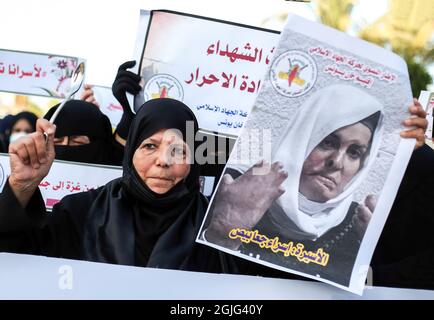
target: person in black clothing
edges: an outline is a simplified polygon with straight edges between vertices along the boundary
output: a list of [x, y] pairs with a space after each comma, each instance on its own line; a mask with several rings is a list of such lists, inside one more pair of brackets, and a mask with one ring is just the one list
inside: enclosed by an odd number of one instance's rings
[[15, 115], [13, 120], [11, 124], [11, 129], [9, 142], [12, 142], [16, 140], [20, 137], [24, 135], [30, 134], [36, 130], [36, 126], [37, 116], [31, 112], [24, 111]]
[[6, 115], [0, 122], [0, 152], [4, 152], [4, 153], [8, 152], [8, 148], [10, 136], [11, 124], [13, 122], [14, 116], [12, 115]]
[[[122, 178], [116, 179], [98, 189], [65, 197], [55, 205], [51, 214], [47, 215], [38, 186], [49, 170], [54, 158], [54, 147], [55, 127], [43, 119], [38, 120], [37, 132], [12, 144], [10, 148], [11, 174], [0, 197], [0, 207], [9, 209], [0, 211], [0, 251], [16, 252], [128, 265], [215, 272], [236, 272], [228, 267], [223, 254], [194, 242], [207, 206], [207, 200], [199, 191], [199, 167], [192, 157], [195, 147], [186, 144], [186, 121], [192, 121], [195, 133], [199, 130], [196, 118], [190, 109], [181, 102], [170, 99], [155, 99], [145, 103], [138, 112], [131, 126], [125, 149]], [[48, 133], [48, 143], [44, 141], [43, 132]]]
[[37, 116], [32, 113], [27, 111], [23, 111], [13, 116], [9, 115], [5, 117], [0, 125], [0, 152], [7, 152], [9, 144], [19, 138], [35, 131], [36, 127]]
[[[127, 62], [120, 66], [112, 87], [113, 94], [123, 107], [123, 113], [120, 121], [113, 135], [110, 122], [107, 116], [100, 111], [95, 99], [91, 86], [85, 84], [85, 90], [81, 97], [81, 100], [71, 100], [67, 102], [57, 117], [54, 123], [56, 126], [56, 134], [54, 139], [56, 159], [61, 160], [99, 164], [120, 166], [122, 163], [125, 143], [132, 120], [134, 116], [126, 98], [126, 92], [136, 94], [140, 89], [138, 82], [141, 77], [125, 69], [132, 67], [132, 62]], [[49, 120], [56, 110], [58, 105], [50, 109], [44, 117], [45, 119]]]
[[426, 144], [413, 152], [393, 205], [373, 255], [371, 263], [373, 284], [377, 286], [428, 289], [434, 290], [434, 239], [432, 232], [434, 225], [434, 207], [433, 203], [434, 195], [434, 151]]
[[[114, 165], [121, 165], [123, 154], [123, 146], [115, 137], [112, 133], [112, 129], [108, 117], [101, 112], [94, 104], [80, 100], [71, 100], [66, 103], [54, 122], [56, 126], [56, 132], [54, 141], [55, 147], [55, 159], [62, 160], [97, 164]], [[49, 120], [56, 110], [58, 106], [53, 106], [43, 118]]]

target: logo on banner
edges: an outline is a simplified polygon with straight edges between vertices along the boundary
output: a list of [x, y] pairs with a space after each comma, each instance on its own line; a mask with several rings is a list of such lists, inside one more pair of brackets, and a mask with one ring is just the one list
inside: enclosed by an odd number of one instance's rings
[[184, 92], [181, 83], [174, 77], [170, 75], [166, 74], [157, 74], [150, 78], [146, 84], [144, 90], [145, 100], [160, 98], [170, 98], [178, 100], [183, 102]]
[[274, 89], [279, 93], [287, 97], [296, 97], [301, 96], [308, 92], [312, 88], [316, 81], [317, 77], [317, 67], [315, 62], [311, 56], [301, 51], [296, 50], [292, 50], [283, 53], [275, 59], [271, 67], [269, 77]]

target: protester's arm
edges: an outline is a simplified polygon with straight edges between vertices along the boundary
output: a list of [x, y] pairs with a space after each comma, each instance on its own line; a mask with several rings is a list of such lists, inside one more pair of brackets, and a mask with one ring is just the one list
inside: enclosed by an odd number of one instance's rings
[[45, 205], [41, 195], [38, 189], [29, 200], [26, 208], [23, 207], [15, 195], [10, 186], [9, 181], [6, 181], [3, 191], [0, 194], [0, 234], [15, 232], [19, 232], [41, 226], [44, 224], [46, 215]]
[[126, 69], [131, 68], [137, 63], [134, 61], [129, 61], [122, 64], [119, 68], [114, 82], [112, 86], [112, 90], [113, 94], [122, 106], [123, 110], [123, 114], [121, 119], [116, 129], [115, 134], [115, 138], [117, 142], [125, 146], [126, 140], [128, 136], [129, 128], [134, 117], [134, 113], [132, 112], [131, 107], [128, 102], [126, 95], [127, 92], [135, 95], [139, 93], [141, 89], [140, 83], [141, 77]]
[[55, 205], [52, 212], [47, 214], [42, 196], [38, 188], [24, 209], [9, 186], [7, 181], [2, 193], [0, 193], [0, 208], [7, 208], [7, 210], [0, 210], [0, 252], [7, 252], [40, 255], [77, 259], [81, 259], [81, 236], [85, 224], [87, 211], [89, 204], [93, 198], [93, 194], [89, 192], [73, 195], [64, 198], [59, 203]]
[[[54, 140], [55, 126], [45, 119], [38, 119], [35, 132], [21, 138], [10, 144], [9, 149], [11, 173], [8, 182], [11, 190], [23, 208], [26, 207], [39, 185], [39, 184], [48, 173], [54, 160], [55, 155], [54, 146]], [[47, 135], [47, 140], [45, 140], [44, 131]]]
[[434, 248], [408, 257], [402, 260], [386, 265], [376, 266], [372, 266], [373, 282], [374, 286], [396, 287], [419, 289], [427, 289], [434, 290]]

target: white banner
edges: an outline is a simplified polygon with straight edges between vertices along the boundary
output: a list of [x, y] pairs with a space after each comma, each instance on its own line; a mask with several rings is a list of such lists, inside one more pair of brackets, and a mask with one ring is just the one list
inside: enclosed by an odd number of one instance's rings
[[99, 105], [102, 112], [107, 115], [111, 122], [112, 128], [116, 128], [116, 127], [120, 120], [122, 116], [123, 112], [123, 108], [117, 100], [113, 95], [111, 87], [107, 87], [95, 85], [93, 85], [92, 88], [95, 98]]
[[[407, 300], [420, 299], [434, 300], [434, 290], [419, 290], [377, 287], [368, 287], [362, 297], [313, 281], [290, 280], [252, 276], [205, 273], [123, 266], [101, 263], [27, 255], [0, 253], [0, 299], [88, 299], [92, 300], [105, 299], [110, 300], [114, 299], [127, 300], [143, 299], [150, 300], [173, 300], [174, 305], [180, 300], [319, 300], [344, 300], [403, 299]], [[210, 319], [205, 315], [214, 315], [209, 312], [204, 312], [202, 319]], [[255, 319], [265, 319], [263, 316]]]
[[79, 63], [85, 61], [81, 58], [38, 53], [16, 51], [0, 49], [0, 91], [12, 92], [22, 94], [45, 96], [60, 98], [64, 97], [70, 90], [70, 79], [74, 70]]
[[[40, 184], [39, 188], [42, 194], [47, 209], [51, 210], [53, 206], [65, 196], [80, 192], [88, 191], [92, 189], [96, 189], [104, 185], [108, 182], [122, 176], [122, 167], [108, 166], [88, 164], [55, 160], [51, 168], [49, 173]], [[10, 173], [9, 155], [5, 154], [0, 154], [0, 190], [2, 190], [7, 177]]]
[[167, 11], [151, 11], [150, 16], [148, 11], [141, 11], [141, 19], [139, 24], [142, 30], [149, 20], [149, 28], [147, 34], [140, 30], [137, 37], [136, 50], [134, 59], [140, 63], [138, 69], [144, 81], [144, 89], [136, 98], [134, 105], [136, 110], [147, 100], [162, 97], [173, 98], [184, 102], [192, 109], [197, 118], [201, 129], [234, 135], [238, 134], [248, 115], [261, 85], [262, 79], [269, 63], [279, 36], [277, 32], [186, 14]]

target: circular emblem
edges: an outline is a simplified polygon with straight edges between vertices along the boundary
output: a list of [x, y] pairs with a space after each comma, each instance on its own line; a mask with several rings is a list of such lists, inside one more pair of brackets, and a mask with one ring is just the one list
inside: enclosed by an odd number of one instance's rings
[[178, 100], [183, 101], [184, 96], [184, 92], [181, 83], [174, 77], [168, 74], [156, 74], [149, 79], [146, 84], [144, 88], [144, 97], [146, 102], [151, 99], [162, 98], [170, 98]]
[[313, 86], [317, 78], [317, 67], [314, 59], [304, 52], [296, 50], [292, 50], [283, 53], [276, 58], [272, 64], [269, 76], [274, 89], [279, 93], [287, 97], [298, 97], [308, 92]]

